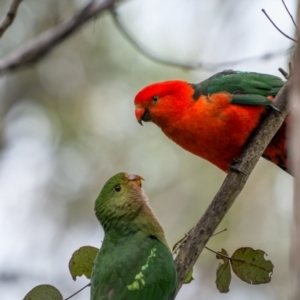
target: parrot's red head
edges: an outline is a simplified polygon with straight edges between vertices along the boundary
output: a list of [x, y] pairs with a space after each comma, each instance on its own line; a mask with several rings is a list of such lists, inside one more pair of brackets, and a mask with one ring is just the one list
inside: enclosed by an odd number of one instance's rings
[[138, 121], [142, 126], [142, 121], [147, 122], [151, 121], [161, 127], [165, 123], [175, 118], [182, 113], [182, 110], [185, 105], [187, 100], [192, 98], [194, 91], [191, 85], [186, 82], [182, 81], [164, 81], [166, 82], [161, 82], [150, 85], [141, 90], [136, 96], [134, 101], [135, 107], [135, 115]]

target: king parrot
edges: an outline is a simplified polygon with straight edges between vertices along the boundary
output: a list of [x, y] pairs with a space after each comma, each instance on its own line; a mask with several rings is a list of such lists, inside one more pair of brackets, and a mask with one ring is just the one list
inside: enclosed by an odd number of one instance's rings
[[134, 174], [118, 173], [107, 181], [95, 202], [95, 213], [103, 228], [105, 234], [102, 246], [97, 255], [94, 262], [91, 279], [91, 300], [170, 300], [174, 298], [177, 281], [176, 267], [162, 228], [149, 205], [146, 197], [141, 188], [142, 177]]
[[[251, 72], [246, 72], [227, 70], [217, 74], [198, 84], [192, 84], [178, 80], [155, 83], [144, 88], [137, 94], [134, 101], [135, 107], [135, 115], [139, 123], [151, 121], [160, 127], [166, 136], [186, 150], [211, 162], [222, 170], [227, 172], [233, 161], [239, 157], [246, 142], [251, 134], [259, 124], [260, 120], [266, 113], [268, 108], [277, 109], [272, 105], [275, 97], [285, 82], [276, 76]], [[265, 150], [262, 156], [289, 173], [287, 164], [286, 129], [289, 118], [289, 114]]]

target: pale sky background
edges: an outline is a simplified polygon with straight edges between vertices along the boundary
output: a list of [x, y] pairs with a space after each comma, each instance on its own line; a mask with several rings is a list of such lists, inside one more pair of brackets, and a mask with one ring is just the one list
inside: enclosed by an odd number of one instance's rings
[[[73, 252], [83, 245], [100, 246], [104, 234], [93, 213], [94, 202], [107, 178], [121, 171], [139, 174], [145, 178], [144, 189], [155, 212], [164, 227], [170, 246], [180, 239], [199, 219], [224, 180], [225, 174], [209, 163], [183, 150], [166, 138], [153, 123], [142, 127], [135, 121], [133, 101], [135, 94], [145, 85], [158, 81], [176, 79], [198, 82], [223, 69], [232, 69], [268, 73], [281, 76], [277, 69], [281, 67], [287, 69], [288, 54], [283, 54], [269, 60], [253, 60], [234, 65], [218, 66], [213, 70], [202, 69], [189, 71], [157, 64], [139, 54], [123, 37], [115, 27], [110, 16], [106, 14], [95, 19], [32, 67], [0, 77], [0, 223], [0, 300], [20, 300], [35, 286], [46, 283], [56, 286], [65, 298], [89, 282], [86, 278], [80, 278], [73, 282], [68, 270], [68, 262]], [[260, 10], [264, 8], [280, 28], [293, 37], [294, 27], [280, 0], [180, 0], [131, 0], [121, 5], [118, 10], [121, 20], [140, 43], [159, 56], [183, 62], [203, 62], [213, 64], [278, 52], [289, 48], [293, 44], [275, 29]], [[197, 263], [193, 282], [183, 287], [176, 299], [247, 300], [287, 299], [290, 291], [289, 264], [290, 233], [292, 212], [292, 177], [270, 163], [260, 159], [244, 190], [218, 229], [228, 228], [227, 232], [212, 238], [208, 246], [219, 252], [223, 247], [231, 254], [239, 247], [248, 246], [265, 251], [275, 265], [271, 284], [251, 286], [233, 276], [229, 294], [220, 294], [215, 285], [215, 273], [219, 262], [212, 253], [204, 250]], [[41, 32], [71, 15], [83, 5], [85, 1], [64, 0], [42, 1], [27, 0], [22, 2], [16, 21], [0, 41], [0, 56], [2, 60], [12, 51]], [[88, 299], [90, 290], [86, 289], [72, 299], [81, 300]], [[4, 14], [10, 1], [1, 0], [0, 19]], [[296, 0], [285, 0], [294, 16], [296, 9]]]

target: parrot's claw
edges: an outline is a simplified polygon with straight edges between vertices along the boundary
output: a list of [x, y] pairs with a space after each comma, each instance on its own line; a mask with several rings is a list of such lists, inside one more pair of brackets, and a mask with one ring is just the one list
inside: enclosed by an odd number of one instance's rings
[[239, 163], [243, 161], [239, 158], [234, 158], [232, 162], [235, 163]]
[[[229, 170], [231, 170], [235, 171], [239, 173], [241, 173], [245, 176], [247, 176], [247, 174], [243, 171], [237, 167], [231, 164], [229, 166]], [[238, 160], [242, 161], [239, 159], [238, 159]], [[234, 162], [236, 162], [235, 160]]]
[[278, 108], [273, 105], [268, 106], [273, 110], [281, 114], [283, 113], [278, 109]]

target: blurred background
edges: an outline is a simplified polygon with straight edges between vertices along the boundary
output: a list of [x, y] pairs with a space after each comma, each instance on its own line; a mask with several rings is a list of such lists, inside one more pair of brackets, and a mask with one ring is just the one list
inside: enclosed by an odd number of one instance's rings
[[[186, 1], [174, 0], [130, 0], [120, 5], [118, 11], [120, 19], [141, 44], [159, 57], [189, 63], [203, 62], [215, 66], [190, 71], [158, 64], [144, 57], [122, 36], [107, 13], [93, 20], [65, 41], [39, 62], [25, 69], [2, 76], [0, 83], [0, 300], [20, 300], [34, 286], [45, 283], [56, 286], [65, 298], [89, 282], [86, 278], [78, 278], [75, 283], [68, 272], [68, 263], [73, 251], [84, 245], [100, 247], [104, 232], [95, 217], [93, 209], [94, 202], [106, 180], [116, 173], [122, 171], [140, 174], [145, 178], [144, 189], [155, 212], [163, 226], [171, 246], [183, 236], [198, 220], [216, 193], [225, 177], [224, 173], [211, 164], [183, 150], [165, 137], [159, 128], [150, 123], [142, 127], [135, 121], [133, 101], [135, 94], [146, 85], [161, 80], [181, 79], [196, 83], [223, 69], [233, 69], [262, 72], [281, 76], [277, 69], [281, 67], [287, 69], [289, 54], [286, 50], [293, 44], [275, 29], [260, 10], [265, 8], [276, 24], [286, 33], [293, 36], [295, 29], [280, 0], [190, 0]], [[233, 276], [229, 294], [220, 294], [215, 285], [215, 273], [219, 262], [212, 253], [204, 250], [196, 265], [193, 283], [184, 286], [176, 299], [240, 299], [247, 300], [288, 299], [290, 286], [289, 263], [290, 229], [292, 209], [292, 177], [271, 163], [260, 159], [245, 188], [218, 229], [228, 228], [226, 232], [212, 238], [207, 245], [217, 251], [224, 247], [231, 255], [238, 247], [247, 246], [264, 250], [275, 265], [271, 283], [252, 287]], [[0, 56], [2, 60], [13, 51], [35, 36], [72, 15], [84, 5], [87, 1], [63, 0], [41, 1], [27, 0], [21, 3], [16, 20], [0, 41]], [[11, 1], [0, 0], [0, 19], [4, 16]], [[224, 65], [219, 63], [260, 56], [265, 58]], [[297, 0], [285, 0], [291, 12], [295, 16]], [[88, 288], [72, 299], [90, 299]], [[280, 53], [270, 57], [268, 53]]]

